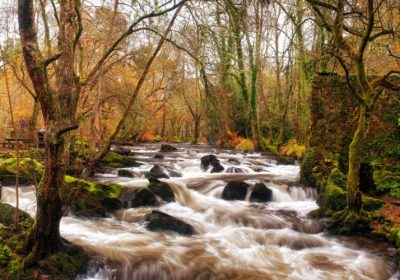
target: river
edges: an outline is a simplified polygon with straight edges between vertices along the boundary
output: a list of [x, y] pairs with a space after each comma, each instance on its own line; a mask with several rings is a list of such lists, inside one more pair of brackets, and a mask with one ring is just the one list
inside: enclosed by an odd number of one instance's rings
[[[163, 153], [164, 158], [153, 158], [160, 148], [157, 144], [131, 147], [135, 159], [143, 165], [131, 169], [138, 178], [125, 178], [112, 174], [97, 174], [92, 180], [118, 183], [124, 186], [127, 193], [148, 183], [143, 176], [155, 163], [169, 170], [171, 175], [182, 175], [161, 180], [170, 185], [175, 195], [176, 202], [164, 203], [158, 207], [145, 207], [120, 210], [105, 218], [83, 219], [71, 216], [64, 217], [61, 222], [61, 233], [64, 238], [83, 247], [93, 254], [87, 273], [79, 279], [114, 280], [153, 280], [264, 279], [302, 279], [306, 280], [333, 279], [371, 279], [376, 280], [397, 279], [394, 265], [385, 254], [362, 247], [362, 241], [347, 240], [330, 235], [323, 231], [325, 221], [306, 218], [308, 213], [317, 208], [315, 190], [299, 185], [299, 165], [277, 165], [273, 158], [257, 153], [244, 154], [228, 150], [218, 150], [208, 146], [177, 145], [178, 152]], [[225, 186], [231, 180], [241, 180], [253, 185], [260, 182], [272, 190], [272, 201], [265, 203], [249, 202], [249, 193], [244, 201], [227, 201], [220, 198]], [[155, 209], [171, 215], [193, 226], [196, 235], [184, 236], [169, 232], [153, 232], [146, 229], [146, 222], [143, 217]], [[200, 158], [209, 154], [215, 154], [225, 168], [224, 173], [211, 173], [200, 168]], [[31, 214], [35, 211], [33, 188], [23, 187], [21, 193], [21, 207]], [[2, 187], [2, 201], [13, 205], [15, 201], [14, 188]]]

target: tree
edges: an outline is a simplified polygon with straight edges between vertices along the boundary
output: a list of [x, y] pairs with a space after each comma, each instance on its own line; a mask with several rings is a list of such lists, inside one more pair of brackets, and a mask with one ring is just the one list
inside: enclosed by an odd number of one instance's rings
[[[398, 70], [391, 69], [379, 78], [374, 79], [370, 77], [367, 57], [369, 48], [382, 37], [389, 35], [395, 36], [396, 30], [392, 27], [390, 22], [385, 24], [382, 17], [391, 10], [384, 6], [395, 3], [389, 0], [379, 1], [372, 0], [348, 2], [344, 0], [336, 0], [334, 5], [331, 1], [307, 0], [311, 5], [322, 27], [326, 29], [331, 35], [332, 54], [339, 62], [345, 74], [350, 93], [358, 100], [359, 113], [357, 126], [351, 143], [349, 147], [349, 153], [347, 183], [347, 206], [345, 210], [335, 215], [333, 224], [342, 232], [349, 233], [357, 227], [366, 223], [362, 210], [362, 196], [359, 186], [359, 171], [370, 120], [377, 100], [385, 87], [396, 89], [400, 89], [400, 84], [395, 84], [391, 78], [394, 74], [400, 74]], [[354, 75], [354, 81], [350, 75]], [[378, 21], [377, 16], [381, 17]]]
[[[37, 190], [37, 209], [35, 221], [30, 233], [28, 244], [32, 249], [27, 261], [28, 264], [34, 262], [60, 250], [62, 246], [59, 229], [59, 225], [62, 214], [62, 204], [59, 191], [64, 182], [65, 166], [63, 156], [68, 143], [65, 135], [78, 127], [76, 117], [76, 113], [82, 89], [94, 78], [105, 62], [123, 40], [134, 32], [137, 25], [146, 19], [163, 15], [183, 5], [187, 0], [176, 2], [167, 1], [161, 10], [157, 4], [156, 10], [135, 19], [128, 27], [126, 31], [113, 41], [86, 77], [80, 77], [76, 71], [77, 67], [77, 47], [83, 31], [81, 12], [82, 8], [80, 1], [72, 0], [60, 1], [56, 14], [58, 26], [58, 51], [53, 55], [44, 59], [39, 47], [38, 36], [36, 28], [33, 0], [18, 0], [18, 14], [19, 30], [25, 63], [34, 89], [41, 106], [46, 134], [45, 139], [45, 172]], [[54, 83], [49, 77], [47, 68], [51, 63], [56, 64]]]

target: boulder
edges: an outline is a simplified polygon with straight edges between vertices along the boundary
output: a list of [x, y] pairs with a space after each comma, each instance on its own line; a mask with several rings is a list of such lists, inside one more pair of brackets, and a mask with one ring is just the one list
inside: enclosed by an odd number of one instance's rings
[[[14, 221], [15, 213], [15, 207], [5, 203], [0, 203], [0, 224], [1, 224], [5, 226], [9, 226], [13, 224], [15, 220]], [[30, 224], [34, 223], [33, 222], [33, 219], [25, 212], [19, 209], [18, 214], [18, 221], [26, 221]]]
[[164, 159], [164, 155], [160, 154], [156, 154], [156, 156], [155, 154], [153, 158], [158, 159]]
[[213, 167], [211, 171], [211, 173], [218, 173], [223, 171], [224, 169], [224, 168], [220, 163], [220, 162], [215, 155], [209, 154], [211, 155], [203, 156], [201, 159], [201, 166], [204, 171], [206, 171], [208, 170], [210, 165]]
[[145, 176], [148, 178], [166, 178], [168, 179], [170, 177], [166, 174], [165, 170], [160, 166], [161, 165], [155, 164], [150, 170], [148, 174]]
[[131, 170], [127, 169], [120, 169], [117, 174], [119, 177], [134, 178], [135, 176], [135, 175]]
[[246, 172], [242, 169], [237, 167], [231, 167], [227, 168], [226, 172], [229, 173], [244, 173]]
[[182, 235], [190, 235], [195, 234], [194, 228], [190, 225], [172, 216], [159, 211], [153, 210], [150, 214], [146, 215], [145, 219], [148, 223], [146, 226], [146, 228], [152, 231], [172, 231]]
[[175, 147], [171, 145], [167, 144], [162, 144], [160, 150], [160, 152], [174, 152], [179, 150]]
[[159, 206], [160, 204], [156, 197], [156, 196], [152, 191], [147, 188], [141, 188], [137, 189], [134, 193], [134, 197], [131, 201], [131, 206], [135, 208], [137, 207], [150, 206]]
[[217, 165], [213, 167], [213, 169], [209, 172], [214, 173], [219, 173], [223, 171], [224, 171], [224, 167], [220, 164], [218, 163]]
[[[38, 183], [41, 179], [42, 175], [44, 171], [44, 166], [36, 160], [29, 158], [21, 158], [19, 162], [20, 171], [19, 180], [19, 185], [28, 185]], [[0, 162], [0, 181], [3, 186], [11, 185], [15, 185], [16, 179], [15, 181], [16, 171], [16, 158], [9, 158]]]
[[150, 183], [148, 187], [152, 192], [163, 199], [164, 201], [169, 202], [174, 202], [175, 200], [175, 196], [170, 186], [166, 183], [154, 178], [150, 178], [149, 181]]
[[230, 181], [225, 187], [222, 194], [222, 199], [227, 200], [244, 200], [246, 196], [249, 185], [247, 183], [239, 181]]
[[70, 205], [69, 209], [74, 215], [86, 217], [105, 217], [107, 212], [114, 211], [122, 208], [122, 202], [118, 199], [123, 189], [121, 185], [109, 183], [107, 184], [90, 182], [69, 176], [65, 176], [64, 185], [61, 191], [61, 197], [64, 205]]
[[112, 151], [110, 151], [99, 161], [103, 164], [113, 168], [133, 167], [136, 167], [142, 165], [138, 163], [137, 163], [134, 159], [117, 153]]
[[266, 187], [264, 184], [260, 183], [256, 183], [253, 188], [253, 191], [250, 196], [250, 201], [255, 202], [268, 202], [272, 200], [272, 190]]

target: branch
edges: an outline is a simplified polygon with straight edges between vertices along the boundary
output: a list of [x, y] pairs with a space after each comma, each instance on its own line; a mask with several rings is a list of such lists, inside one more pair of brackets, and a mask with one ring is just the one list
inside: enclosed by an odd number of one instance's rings
[[111, 45], [108, 49], [102, 56], [97, 63], [89, 73], [85, 80], [82, 82], [82, 86], [83, 85], [87, 84], [89, 80], [93, 78], [102, 65], [116, 48], [120, 43], [123, 40], [128, 36], [134, 32], [134, 27], [144, 20], [150, 18], [157, 17], [165, 14], [176, 9], [177, 8], [182, 6], [185, 2], [190, 1], [188, 0], [181, 0], [180, 2], [174, 5], [169, 8], [159, 12], [154, 11], [148, 14], [142, 16], [132, 23], [125, 32], [118, 37]]
[[371, 80], [371, 85], [374, 89], [380, 86], [384, 86], [385, 83], [393, 84], [394, 86], [394, 84], [386, 80], [392, 75], [395, 74], [400, 74], [400, 70], [391, 70], [383, 76], [372, 81]]
[[360, 104], [365, 105], [366, 105], [365, 101], [357, 92], [351, 83], [349, 71], [344, 60], [341, 56], [335, 56], [338, 60], [344, 70], [346, 78], [346, 82], [353, 96], [358, 100]]
[[385, 35], [391, 34], [395, 34], [395, 33], [394, 29], [383, 29], [383, 30], [370, 36], [369, 41], [373, 41], [378, 38]]
[[68, 132], [74, 130], [78, 129], [79, 126], [77, 125], [79, 124], [75, 124], [71, 126], [70, 127], [64, 128], [58, 131], [57, 136], [58, 137], [59, 137]]
[[58, 53], [46, 59], [42, 62], [45, 67], [46, 67], [51, 63], [55, 61], [60, 58], [63, 53], [61, 52], [59, 53]]

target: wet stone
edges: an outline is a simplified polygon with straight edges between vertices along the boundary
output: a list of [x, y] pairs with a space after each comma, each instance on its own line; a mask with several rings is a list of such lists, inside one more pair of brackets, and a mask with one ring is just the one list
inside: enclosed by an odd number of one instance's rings
[[160, 152], [174, 152], [179, 150], [175, 147], [171, 145], [166, 144], [162, 144], [160, 150]]
[[170, 177], [166, 174], [165, 170], [160, 166], [161, 165], [155, 164], [150, 170], [148, 174], [145, 176], [148, 178], [166, 178], [168, 179]]
[[191, 235], [195, 234], [194, 227], [172, 216], [165, 213], [159, 211], [153, 210], [151, 213], [145, 216], [145, 220], [149, 223], [146, 226], [146, 228], [152, 231], [170, 231], [175, 232], [182, 235]]
[[250, 201], [255, 202], [268, 202], [272, 200], [272, 190], [266, 187], [264, 184], [260, 183], [256, 183], [250, 196]]
[[134, 178], [135, 176], [133, 172], [127, 169], [120, 169], [117, 174], [119, 177]]
[[158, 201], [155, 194], [153, 192], [146, 188], [140, 188], [135, 191], [133, 199], [131, 201], [131, 205], [134, 209], [136, 207], [151, 206], [159, 206], [160, 203]]
[[225, 187], [222, 194], [222, 199], [227, 200], [244, 200], [246, 196], [249, 185], [247, 183], [239, 181], [230, 181]]
[[174, 202], [175, 200], [175, 196], [171, 188], [167, 183], [160, 181], [156, 179], [151, 178], [149, 181], [150, 183], [148, 187], [152, 192], [167, 202]]

